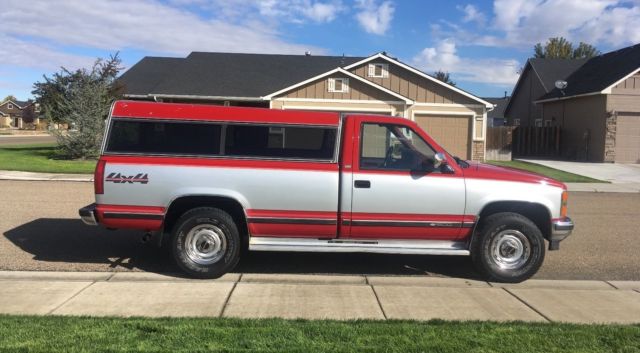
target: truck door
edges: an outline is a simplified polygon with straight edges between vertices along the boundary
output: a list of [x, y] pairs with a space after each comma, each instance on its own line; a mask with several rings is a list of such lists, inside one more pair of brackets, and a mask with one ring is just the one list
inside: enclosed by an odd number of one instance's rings
[[462, 172], [456, 165], [445, 168], [435, 168], [433, 163], [435, 154], [439, 149], [415, 124], [399, 119], [392, 121], [388, 118], [354, 117], [353, 127], [354, 133], [354, 143], [352, 151], [351, 211], [343, 214], [344, 237], [368, 239], [407, 239], [452, 240], [465, 235], [461, 230], [465, 228], [472, 229], [473, 217], [464, 216], [465, 204], [465, 184]]

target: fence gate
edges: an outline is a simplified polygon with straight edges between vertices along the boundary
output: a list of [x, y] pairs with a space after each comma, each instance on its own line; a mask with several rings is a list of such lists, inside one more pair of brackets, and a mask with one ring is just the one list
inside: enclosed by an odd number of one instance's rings
[[502, 126], [498, 127], [487, 127], [486, 144], [486, 151], [485, 160], [512, 160], [512, 144], [514, 127], [506, 126]]
[[553, 127], [517, 127], [513, 132], [513, 143], [512, 152], [514, 157], [558, 157], [560, 154], [560, 143], [561, 129], [555, 126]]

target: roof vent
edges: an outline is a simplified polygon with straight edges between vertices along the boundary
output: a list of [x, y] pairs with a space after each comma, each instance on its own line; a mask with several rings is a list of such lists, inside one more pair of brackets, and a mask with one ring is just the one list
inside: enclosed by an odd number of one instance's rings
[[305, 56], [311, 56], [311, 51], [305, 51]]

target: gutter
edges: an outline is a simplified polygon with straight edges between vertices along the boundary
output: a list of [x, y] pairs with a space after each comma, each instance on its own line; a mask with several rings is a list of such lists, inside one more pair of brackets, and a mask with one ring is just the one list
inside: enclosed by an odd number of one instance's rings
[[559, 101], [573, 98], [589, 96], [604, 94], [606, 94], [600, 91], [596, 92], [593, 92], [575, 95], [552, 98], [541, 100], [537, 100], [533, 102], [536, 104], [550, 102]]

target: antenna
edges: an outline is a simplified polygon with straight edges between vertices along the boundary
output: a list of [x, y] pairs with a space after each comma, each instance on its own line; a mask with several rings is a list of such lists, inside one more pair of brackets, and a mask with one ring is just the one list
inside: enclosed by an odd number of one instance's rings
[[568, 83], [566, 81], [562, 80], [559, 80], [555, 81], [555, 87], [561, 92], [564, 97], [565, 93], [563, 90], [568, 86]]

